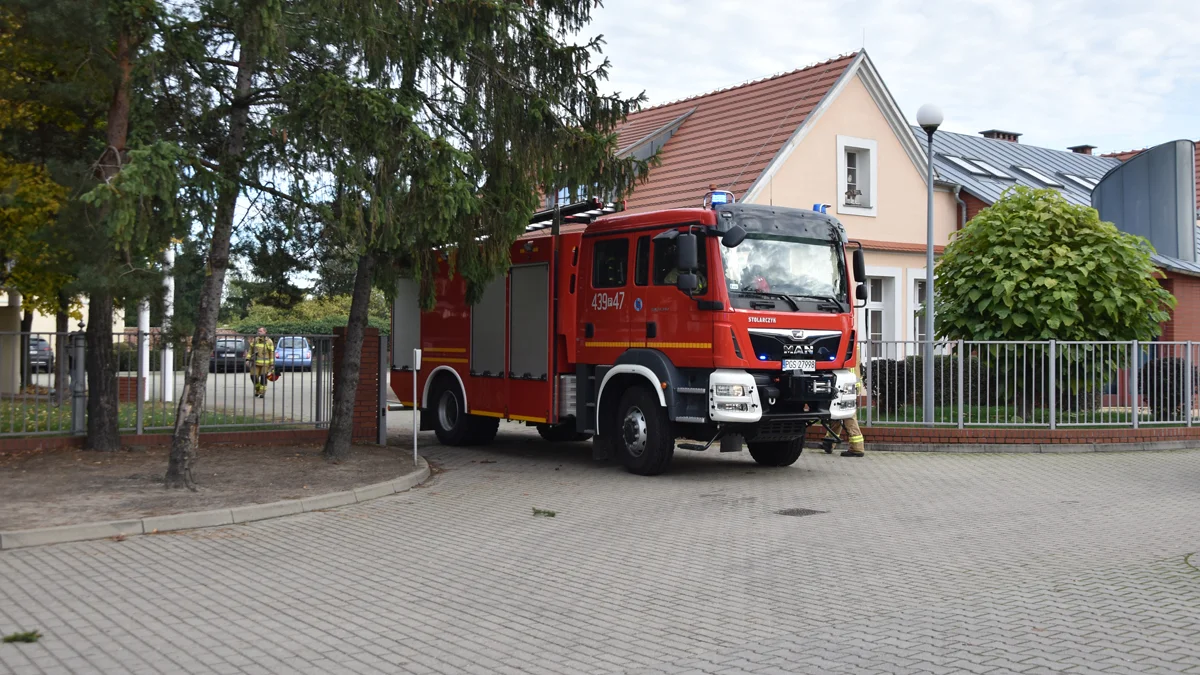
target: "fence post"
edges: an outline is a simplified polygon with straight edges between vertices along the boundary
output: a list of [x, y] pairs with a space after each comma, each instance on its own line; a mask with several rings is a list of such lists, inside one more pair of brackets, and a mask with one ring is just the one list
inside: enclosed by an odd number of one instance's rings
[[137, 376], [135, 380], [136, 390], [135, 394], [136, 400], [136, 435], [142, 435], [144, 431], [144, 401], [148, 392], [148, 366], [147, 359], [148, 353], [147, 334], [139, 330], [137, 334]]
[[85, 418], [86, 408], [85, 369], [84, 365], [85, 351], [85, 335], [83, 331], [84, 326], [82, 321], [79, 325], [80, 330], [70, 334], [71, 374], [71, 386], [72, 406], [71, 411], [72, 431], [73, 435], [86, 435], [86, 430]]
[[1192, 341], [1188, 341], [1186, 345], [1185, 368], [1185, 388], [1186, 394], [1185, 398], [1186, 406], [1185, 418], [1187, 427], [1193, 426], [1193, 417], [1192, 413], [1193, 405], [1193, 376], [1192, 372], [1193, 362], [1193, 345]]
[[1129, 375], [1130, 402], [1132, 417], [1132, 429], [1139, 429], [1139, 381], [1138, 368], [1140, 356], [1140, 346], [1138, 340], [1133, 340], [1131, 344], [1131, 355]]
[[957, 395], [957, 429], [964, 429], [964, 424], [965, 411], [964, 404], [964, 348], [965, 350], [964, 340], [960, 339], [957, 342]]
[[379, 335], [379, 378], [377, 394], [378, 423], [377, 436], [378, 445], [387, 445], [387, 400], [388, 378], [390, 370], [388, 356], [387, 336]]
[[1049, 406], [1049, 425], [1051, 430], [1055, 430], [1057, 421], [1057, 348], [1055, 339], [1050, 339], [1049, 344], [1048, 390]]
[[325, 360], [326, 347], [332, 347], [330, 338], [321, 338], [319, 343], [321, 348], [320, 351], [314, 350], [314, 366], [313, 371], [315, 391], [314, 398], [315, 411], [314, 416], [315, 428], [321, 428], [323, 420], [323, 406], [324, 402], [323, 389], [323, 371], [322, 366]]
[[865, 361], [866, 397], [866, 426], [871, 428], [873, 416], [873, 363], [870, 357], [870, 341], [863, 343], [867, 351], [860, 349], [859, 354], [859, 360], [861, 364]]

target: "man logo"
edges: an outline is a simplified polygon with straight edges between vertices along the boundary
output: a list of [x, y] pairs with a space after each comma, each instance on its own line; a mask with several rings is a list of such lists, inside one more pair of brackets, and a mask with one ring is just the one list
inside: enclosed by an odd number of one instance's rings
[[790, 333], [793, 340], [802, 340], [806, 337], [806, 332], [802, 330], [794, 330]]

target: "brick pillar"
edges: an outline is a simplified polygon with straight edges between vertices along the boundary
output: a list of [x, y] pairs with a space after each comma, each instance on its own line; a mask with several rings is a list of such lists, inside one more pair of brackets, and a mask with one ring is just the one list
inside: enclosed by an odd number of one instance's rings
[[[378, 410], [379, 374], [379, 348], [380, 334], [378, 329], [369, 327], [365, 330], [360, 367], [360, 377], [354, 404], [352, 440], [357, 441], [376, 442], [378, 438], [379, 415]], [[346, 327], [338, 327], [333, 330], [334, 336], [332, 348], [333, 370], [333, 389], [335, 397], [341, 383], [342, 344], [343, 346]]]

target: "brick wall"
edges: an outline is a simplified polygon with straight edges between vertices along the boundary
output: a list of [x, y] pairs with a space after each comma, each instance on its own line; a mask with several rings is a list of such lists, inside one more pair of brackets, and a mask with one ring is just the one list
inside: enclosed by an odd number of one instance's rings
[[1170, 320], [1165, 324], [1161, 340], [1166, 341], [1200, 341], [1200, 278], [1167, 272], [1167, 277], [1160, 280], [1161, 285], [1175, 296], [1177, 303]]
[[967, 222], [974, 218], [980, 211], [989, 206], [989, 204], [970, 194], [962, 191], [959, 195], [966, 205], [966, 218]]
[[[138, 399], [138, 382], [141, 378], [134, 376], [118, 376], [117, 380], [118, 402], [136, 402]], [[145, 384], [143, 380], [143, 391]]]
[[[1147, 443], [1156, 443], [1200, 440], [1200, 427], [1166, 427], [1091, 429], [1035, 429], [931, 428], [868, 427], [862, 426], [865, 443], [904, 444], [982, 444], [1015, 445]], [[818, 426], [810, 427], [808, 434], [810, 440], [817, 440], [825, 432]]]
[[[378, 438], [379, 414], [378, 408], [380, 332], [375, 328], [367, 328], [364, 337], [360, 370], [360, 378], [354, 405], [352, 440], [357, 441], [375, 442]], [[334, 337], [332, 351], [334, 376], [333, 385], [335, 398], [341, 381], [342, 346], [344, 343], [345, 327], [334, 328]]]

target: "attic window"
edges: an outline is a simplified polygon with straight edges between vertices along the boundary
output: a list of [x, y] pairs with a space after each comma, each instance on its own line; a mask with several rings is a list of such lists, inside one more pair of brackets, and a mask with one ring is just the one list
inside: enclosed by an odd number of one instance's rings
[[1090, 191], [1095, 189], [1098, 184], [1098, 179], [1063, 173], [1062, 176], [1067, 179], [1085, 189]]
[[943, 156], [955, 165], [973, 175], [1000, 178], [1012, 179], [1013, 177], [1008, 173], [983, 160], [977, 159], [967, 159], [962, 157], [950, 156]]
[[866, 216], [871, 217], [876, 216], [877, 196], [877, 144], [876, 140], [849, 137], [838, 135], [836, 140], [838, 153], [837, 164], [838, 175], [837, 180], [838, 192], [836, 204], [839, 214]]
[[1063, 183], [1058, 181], [1044, 173], [1034, 168], [1022, 166], [1016, 166], [1016, 168], [1048, 186], [1053, 187], [1064, 187]]

